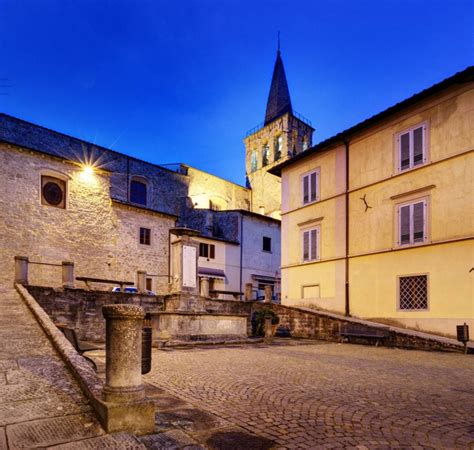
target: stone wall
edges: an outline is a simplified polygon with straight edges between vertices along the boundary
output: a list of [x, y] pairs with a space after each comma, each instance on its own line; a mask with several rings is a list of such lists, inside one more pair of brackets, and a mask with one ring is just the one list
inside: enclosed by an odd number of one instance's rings
[[[31, 261], [57, 265], [64, 261], [72, 261], [75, 265], [75, 275], [128, 281], [135, 282], [137, 270], [145, 270], [153, 274], [166, 275], [168, 270], [168, 230], [175, 225], [175, 217], [135, 207], [126, 207], [110, 200], [110, 174], [100, 171], [86, 178], [80, 166], [5, 144], [0, 143], [0, 249], [0, 285], [12, 285], [14, 276], [14, 256], [27, 256]], [[41, 204], [41, 175], [53, 176], [66, 180], [66, 209]], [[30, 284], [61, 286], [61, 268], [57, 266], [30, 264]], [[152, 241], [150, 246], [139, 245], [139, 227], [151, 228]], [[160, 277], [153, 288], [163, 291], [167, 285], [167, 277]]]
[[153, 296], [95, 291], [87, 291], [80, 289], [57, 289], [34, 286], [27, 286], [27, 290], [47, 313], [55, 323], [60, 323], [74, 329], [79, 339], [88, 341], [101, 342], [105, 341], [105, 321], [102, 315], [102, 306], [110, 304], [134, 304], [142, 306], [146, 312], [162, 310], [164, 303], [163, 296]]

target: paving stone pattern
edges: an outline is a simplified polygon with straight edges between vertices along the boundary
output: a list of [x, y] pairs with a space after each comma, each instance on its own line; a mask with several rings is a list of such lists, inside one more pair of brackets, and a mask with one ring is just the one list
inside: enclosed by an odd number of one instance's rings
[[77, 440], [99, 436], [105, 433], [93, 415], [90, 406], [42, 330], [15, 290], [0, 288], [0, 449], [12, 449], [45, 447]]
[[[186, 350], [153, 351], [153, 370], [144, 379], [158, 388], [161, 396], [170, 395], [168, 403], [162, 398], [161, 405], [173, 409], [172, 395], [181, 401], [174, 404], [174, 409], [157, 413], [157, 425], [162, 431], [172, 426], [208, 448], [339, 448], [344, 447], [373, 448], [474, 448], [474, 357], [451, 353], [412, 351], [349, 344], [317, 343], [302, 345], [279, 345], [243, 346], [239, 348], [198, 348]], [[165, 442], [166, 435], [152, 438]], [[183, 440], [183, 448], [189, 447], [191, 443]]]

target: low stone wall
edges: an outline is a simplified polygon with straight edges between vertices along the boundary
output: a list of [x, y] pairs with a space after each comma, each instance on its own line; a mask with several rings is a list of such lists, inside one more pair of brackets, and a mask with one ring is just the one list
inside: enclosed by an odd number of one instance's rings
[[75, 330], [79, 340], [98, 342], [105, 342], [105, 321], [102, 315], [102, 306], [121, 303], [141, 305], [146, 312], [163, 310], [164, 300], [163, 296], [152, 296], [122, 293], [115, 293], [103, 291], [88, 291], [80, 289], [65, 289], [34, 286], [26, 286], [27, 290], [55, 323], [60, 323]]

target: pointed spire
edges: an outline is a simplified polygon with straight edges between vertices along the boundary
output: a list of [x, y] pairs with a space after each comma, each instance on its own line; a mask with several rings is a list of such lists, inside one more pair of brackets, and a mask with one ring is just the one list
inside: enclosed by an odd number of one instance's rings
[[280, 36], [278, 31], [278, 45], [277, 56], [274, 68], [270, 91], [268, 99], [265, 117], [265, 125], [286, 113], [292, 113], [292, 106], [287, 82], [283, 64], [280, 52]]

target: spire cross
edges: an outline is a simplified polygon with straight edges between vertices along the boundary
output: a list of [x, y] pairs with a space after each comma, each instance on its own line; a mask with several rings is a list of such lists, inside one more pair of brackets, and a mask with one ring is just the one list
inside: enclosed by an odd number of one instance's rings
[[278, 29], [278, 52], [280, 52], [280, 32]]

